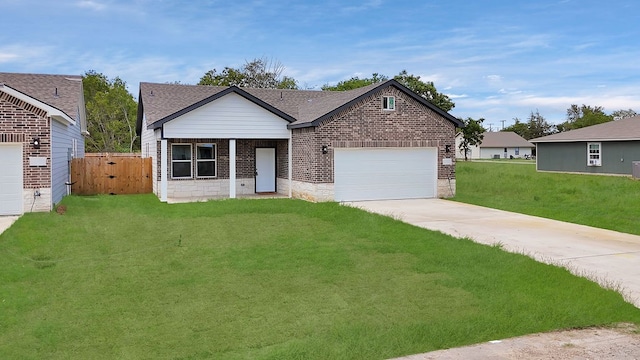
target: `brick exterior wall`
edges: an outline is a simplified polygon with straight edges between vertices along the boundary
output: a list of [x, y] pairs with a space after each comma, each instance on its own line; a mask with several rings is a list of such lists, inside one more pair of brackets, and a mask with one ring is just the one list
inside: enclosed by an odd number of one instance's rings
[[[25, 189], [32, 189], [51, 188], [51, 152], [50, 121], [45, 112], [31, 105], [4, 93], [0, 93], [0, 142], [19, 142], [23, 143], [23, 179]], [[29, 157], [47, 157], [47, 166], [29, 166]], [[34, 149], [32, 145], [32, 139], [36, 137], [40, 139], [41, 145], [39, 149]]]
[[319, 173], [322, 166], [327, 166], [328, 155], [321, 154], [321, 142], [316, 133], [317, 128], [313, 127], [309, 127], [292, 130], [292, 158], [293, 166], [292, 179], [297, 181], [317, 183], [322, 182]]
[[[326, 120], [317, 127], [293, 129], [293, 180], [314, 183], [333, 183], [333, 149], [337, 147], [438, 147], [438, 179], [455, 180], [455, 166], [442, 164], [443, 158], [455, 158], [455, 125], [394, 87], [388, 87], [362, 100], [348, 109]], [[392, 111], [382, 110], [382, 96], [395, 96], [396, 109]], [[328, 146], [328, 153], [323, 155], [321, 150], [323, 145]], [[446, 145], [450, 146], [450, 153], [445, 153]]]

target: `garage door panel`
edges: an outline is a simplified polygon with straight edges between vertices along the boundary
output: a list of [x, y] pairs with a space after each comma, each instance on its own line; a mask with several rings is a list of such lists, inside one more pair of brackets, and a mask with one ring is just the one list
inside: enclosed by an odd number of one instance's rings
[[436, 193], [437, 166], [437, 152], [435, 148], [360, 148], [356, 149], [335, 149], [334, 168], [335, 200], [342, 201], [415, 198], [424, 198], [435, 197]]
[[23, 202], [22, 198], [23, 184], [22, 144], [0, 144], [0, 171], [0, 215], [19, 215], [23, 213]]

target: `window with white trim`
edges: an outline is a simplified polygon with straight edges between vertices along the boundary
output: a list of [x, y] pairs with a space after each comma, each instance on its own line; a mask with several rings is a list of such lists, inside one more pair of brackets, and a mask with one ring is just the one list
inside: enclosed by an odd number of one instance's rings
[[601, 149], [601, 143], [587, 143], [587, 166], [601, 166], [601, 156], [602, 158]]
[[382, 99], [382, 109], [385, 110], [395, 110], [395, 97], [393, 96], [383, 96]]
[[216, 144], [206, 143], [208, 144], [197, 144], [196, 151], [196, 177], [201, 178], [205, 177], [206, 178], [217, 177]]
[[171, 144], [171, 179], [188, 178], [192, 178], [192, 144]]

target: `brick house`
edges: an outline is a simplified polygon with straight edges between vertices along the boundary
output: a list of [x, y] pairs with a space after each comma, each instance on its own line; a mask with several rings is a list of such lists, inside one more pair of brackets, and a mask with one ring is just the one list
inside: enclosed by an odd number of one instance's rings
[[162, 201], [185, 199], [190, 200], [272, 193], [315, 201], [337, 201], [445, 197], [455, 195], [455, 128], [462, 126], [460, 121], [414, 93], [394, 79], [358, 89], [341, 92], [244, 88], [140, 83], [137, 131], [142, 140], [142, 156], [153, 158], [154, 192]]
[[30, 74], [0, 73], [0, 160], [0, 215], [19, 215], [25, 212], [38, 211], [50, 211], [70, 190], [68, 184], [70, 177], [70, 158], [84, 156], [84, 139], [83, 134], [87, 134], [85, 108], [81, 76]]

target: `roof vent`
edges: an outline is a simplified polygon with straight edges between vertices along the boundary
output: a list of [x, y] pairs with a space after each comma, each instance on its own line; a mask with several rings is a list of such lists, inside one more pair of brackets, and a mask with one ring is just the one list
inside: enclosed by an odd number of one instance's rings
[[55, 98], [59, 97], [58, 90], [58, 89], [59, 88], [55, 87], [54, 97], [57, 97]]
[[150, 91], [150, 96], [154, 96], [153, 90]]

